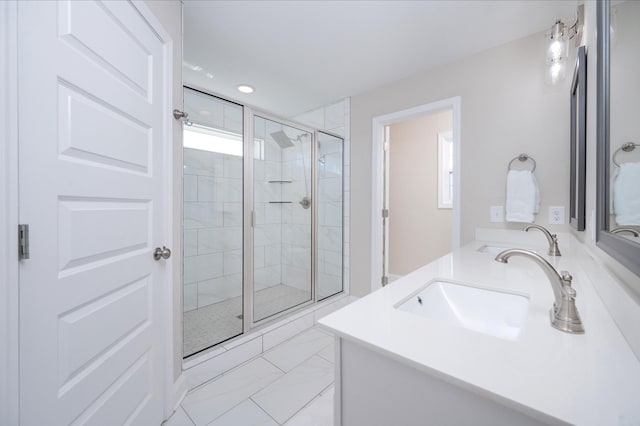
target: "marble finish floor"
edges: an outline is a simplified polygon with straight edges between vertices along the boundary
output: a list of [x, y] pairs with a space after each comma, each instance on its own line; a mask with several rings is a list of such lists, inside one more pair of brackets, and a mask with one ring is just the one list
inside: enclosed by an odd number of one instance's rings
[[[242, 333], [243, 322], [242, 317], [243, 309], [241, 296], [199, 308], [184, 313], [184, 343], [183, 352], [186, 356], [190, 355]], [[257, 291], [254, 296], [255, 312], [255, 319], [259, 320], [310, 300], [311, 292], [281, 284]]]
[[259, 356], [189, 392], [179, 408], [163, 426], [247, 426], [260, 425], [275, 426], [279, 425], [294, 426], [333, 426], [334, 364], [334, 337], [315, 326], [293, 337]]

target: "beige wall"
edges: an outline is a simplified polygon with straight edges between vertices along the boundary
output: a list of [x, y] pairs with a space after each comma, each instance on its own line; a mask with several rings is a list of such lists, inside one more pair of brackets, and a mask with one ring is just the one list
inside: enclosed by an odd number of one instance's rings
[[393, 275], [405, 275], [447, 253], [452, 250], [452, 209], [438, 209], [438, 132], [452, 131], [452, 111], [445, 111], [416, 118], [390, 126], [389, 187], [389, 273]]
[[[517, 229], [521, 225], [489, 223], [489, 206], [504, 205], [505, 180], [508, 161], [523, 151], [534, 157], [538, 164], [536, 172], [541, 190], [541, 211], [535, 222], [547, 225], [549, 205], [563, 205], [567, 208], [569, 187], [569, 77], [560, 87], [552, 88], [545, 86], [543, 76], [544, 46], [543, 34], [539, 33], [411, 77], [352, 98], [351, 191], [352, 220], [351, 231], [351, 293], [356, 296], [366, 295], [371, 287], [371, 160], [372, 118], [455, 96], [461, 96], [461, 244], [474, 240], [475, 227], [487, 227]], [[550, 226], [552, 231], [566, 231], [569, 226]]]
[[[182, 226], [182, 211], [181, 207], [182, 193], [182, 139], [181, 124], [173, 119], [173, 173], [174, 179], [173, 198], [173, 239], [171, 248], [174, 254], [172, 258], [173, 278], [173, 307], [174, 333], [172, 337], [174, 345], [174, 378], [178, 377], [182, 370], [182, 291], [181, 280]], [[172, 109], [183, 109], [182, 74], [182, 3], [178, 0], [146, 0], [146, 4], [169, 34], [173, 41], [173, 96]]]

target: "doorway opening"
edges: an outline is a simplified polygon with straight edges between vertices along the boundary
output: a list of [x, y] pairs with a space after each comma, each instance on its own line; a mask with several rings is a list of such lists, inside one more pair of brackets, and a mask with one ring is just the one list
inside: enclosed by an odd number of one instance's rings
[[460, 213], [459, 208], [459, 178], [460, 98], [456, 97], [379, 117], [373, 119], [373, 157], [372, 182], [373, 216], [372, 221], [372, 291], [434, 260], [459, 246]]

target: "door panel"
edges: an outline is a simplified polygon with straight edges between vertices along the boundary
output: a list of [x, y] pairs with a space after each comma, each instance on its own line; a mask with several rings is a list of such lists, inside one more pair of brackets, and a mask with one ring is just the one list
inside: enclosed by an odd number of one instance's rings
[[343, 148], [344, 142], [342, 138], [322, 132], [317, 132], [318, 146], [318, 194], [316, 198], [318, 205], [318, 221], [317, 244], [318, 256], [317, 293], [317, 300], [322, 300], [343, 291]]
[[161, 287], [169, 285], [165, 263], [153, 261], [153, 247], [162, 246], [168, 236], [162, 226], [167, 205], [163, 189], [165, 122], [169, 118], [163, 102], [166, 58], [162, 41], [130, 2], [63, 1], [59, 2], [22, 2], [18, 3], [19, 53], [19, 160], [20, 222], [30, 224], [31, 258], [20, 264], [20, 391], [21, 419], [23, 425], [102, 424], [158, 424], [162, 421], [163, 337], [160, 327]]
[[311, 206], [312, 194], [311, 175], [313, 136], [310, 132], [269, 119], [254, 115], [254, 202], [255, 222], [253, 238], [254, 263], [253, 267], [253, 322], [260, 321], [312, 300], [312, 210]]
[[186, 358], [243, 333], [243, 219], [243, 186], [244, 182], [243, 157], [243, 106], [185, 87], [184, 92], [184, 108], [189, 118], [183, 128], [183, 209], [184, 213], [183, 232], [183, 263], [184, 267], [183, 284], [183, 353]]

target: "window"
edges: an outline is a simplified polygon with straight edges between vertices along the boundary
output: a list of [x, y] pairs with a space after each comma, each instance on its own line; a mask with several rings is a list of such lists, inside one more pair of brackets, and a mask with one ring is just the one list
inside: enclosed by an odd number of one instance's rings
[[453, 189], [453, 148], [452, 131], [438, 133], [438, 209], [452, 209]]
[[194, 124], [184, 126], [183, 141], [184, 147], [194, 149], [230, 155], [239, 156], [243, 156], [243, 141], [241, 135], [234, 133], [203, 126], [193, 123]]

